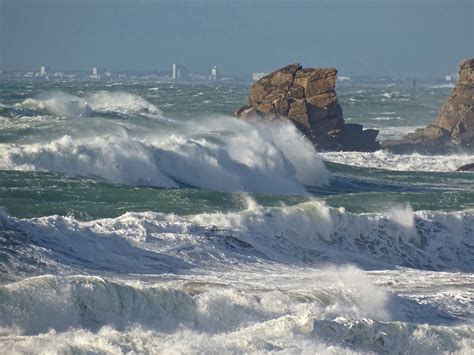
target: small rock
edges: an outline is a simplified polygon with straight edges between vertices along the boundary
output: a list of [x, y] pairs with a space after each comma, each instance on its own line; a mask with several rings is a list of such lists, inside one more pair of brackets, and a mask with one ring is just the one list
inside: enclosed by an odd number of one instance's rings
[[470, 163], [462, 166], [457, 169], [456, 170], [456, 171], [461, 172], [474, 172], [474, 163]]

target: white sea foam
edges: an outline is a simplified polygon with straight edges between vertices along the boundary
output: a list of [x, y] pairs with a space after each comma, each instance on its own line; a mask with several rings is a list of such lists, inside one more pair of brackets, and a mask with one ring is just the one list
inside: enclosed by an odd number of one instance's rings
[[[182, 216], [155, 212], [128, 213], [116, 218], [82, 221], [70, 216], [50, 216], [20, 220], [0, 211], [0, 353], [250, 353], [315, 354], [392, 353], [434, 354], [439, 352], [469, 354], [473, 353], [474, 289], [474, 210], [445, 212], [415, 211], [409, 206], [390, 206], [377, 213], [351, 213], [316, 200], [292, 206], [262, 207], [247, 193], [232, 195], [241, 199], [245, 210]], [[0, 145], [0, 168], [59, 172], [76, 176], [96, 176], [115, 182], [173, 187], [181, 183], [225, 191], [304, 192], [304, 185], [322, 184], [329, 174], [309, 143], [291, 126], [275, 124], [261, 125], [219, 116], [169, 127], [162, 119], [147, 120], [142, 117], [164, 118], [151, 104], [131, 94], [100, 93], [94, 98], [82, 92], [61, 102], [60, 96], [32, 103], [31, 109], [59, 113], [37, 119], [20, 113], [4, 122], [35, 131], [28, 139]], [[450, 160], [455, 167], [465, 157], [404, 157], [350, 152], [336, 154], [339, 158], [401, 170], [438, 170], [440, 162]], [[81, 99], [91, 108], [91, 117], [83, 118]], [[47, 125], [31, 126], [32, 121], [47, 119]]]
[[[258, 287], [251, 289], [242, 289], [230, 286], [221, 287], [210, 282], [194, 281], [163, 284], [152, 284], [110, 281], [97, 277], [59, 277], [47, 276], [29, 279], [2, 287], [0, 292], [10, 301], [2, 304], [2, 323], [4, 331], [11, 333], [10, 328], [17, 333], [9, 336], [15, 342], [0, 342], [4, 352], [31, 348], [53, 351], [72, 349], [121, 353], [127, 349], [136, 352], [177, 352], [223, 351], [233, 349], [238, 352], [247, 351], [270, 351], [279, 349], [312, 350], [326, 348], [325, 340], [315, 333], [315, 326], [325, 318], [331, 319], [333, 314], [345, 314], [348, 318], [372, 317], [387, 319], [386, 303], [388, 295], [376, 287], [361, 271], [354, 268], [339, 269], [321, 269], [318, 273], [308, 270], [307, 279], [313, 281], [315, 285], [299, 291]], [[277, 280], [269, 280], [270, 287]], [[133, 337], [139, 342], [130, 342]]]
[[372, 118], [372, 120], [381, 121], [399, 120], [404, 120], [404, 118], [399, 116], [380, 116]]
[[[474, 270], [474, 211], [452, 212], [413, 211], [408, 207], [395, 207], [383, 213], [357, 214], [347, 212], [341, 208], [331, 208], [318, 201], [311, 201], [303, 204], [286, 207], [265, 208], [249, 202], [246, 210], [238, 212], [204, 214], [182, 217], [157, 213], [128, 213], [118, 218], [81, 222], [69, 217], [50, 216], [25, 221], [3, 216], [3, 224], [14, 230], [20, 230], [34, 238], [36, 244], [46, 248], [54, 247], [54, 259], [85, 267], [113, 270], [127, 270], [135, 272], [161, 272], [174, 268], [185, 269], [190, 265], [196, 266], [225, 264], [232, 260], [248, 261], [271, 260], [286, 264], [316, 264], [326, 260], [332, 260], [341, 263], [355, 263], [366, 266], [399, 265], [433, 269], [455, 269]], [[135, 257], [119, 258], [121, 248], [125, 254]], [[139, 250], [123, 241], [134, 244], [138, 243]], [[71, 253], [78, 259], [69, 260]]]
[[138, 95], [120, 91], [111, 92], [107, 91], [100, 91], [86, 96], [86, 100], [95, 112], [139, 112], [143, 111], [158, 115], [161, 115], [161, 111], [157, 107]]
[[28, 352], [61, 353], [92, 353], [125, 354], [133, 353], [174, 354], [227, 353], [237, 354], [248, 353], [271, 354], [275, 353], [290, 354], [318, 354], [327, 355], [331, 354], [396, 353], [431, 354], [439, 353], [441, 349], [448, 353], [471, 354], [473, 343], [469, 333], [474, 330], [469, 325], [450, 327], [443, 326], [413, 325], [398, 322], [390, 323], [373, 322], [367, 319], [352, 321], [341, 317], [334, 321], [319, 321], [303, 317], [286, 316], [278, 319], [217, 334], [196, 331], [184, 328], [172, 333], [155, 331], [141, 326], [131, 326], [124, 330], [118, 330], [106, 325], [96, 332], [80, 329], [69, 330], [63, 333], [52, 332], [35, 336], [10, 336], [11, 341], [2, 347], [5, 353]]
[[71, 117], [87, 117], [92, 113], [92, 109], [88, 103], [83, 99], [76, 96], [60, 92], [52, 92], [54, 93], [43, 94], [35, 98], [29, 98], [24, 100], [19, 106], [34, 110], [47, 111], [60, 116]]
[[[230, 118], [219, 117], [198, 123], [189, 123], [174, 134], [160, 137], [160, 132], [139, 138], [133, 138], [124, 131], [118, 136], [108, 135], [73, 139], [69, 134], [48, 143], [39, 143], [27, 145], [5, 144], [0, 145], [0, 169], [44, 171], [68, 174], [72, 176], [100, 177], [113, 182], [135, 185], [145, 185], [161, 187], [178, 187], [180, 183], [198, 187], [224, 191], [245, 191], [269, 193], [305, 193], [305, 185], [321, 185], [328, 182], [329, 174], [311, 144], [304, 139], [300, 139], [298, 131], [290, 124], [251, 124]], [[220, 132], [219, 128], [228, 129]]]
[[[472, 267], [474, 211], [457, 212], [389, 211], [384, 214], [353, 214], [313, 201], [292, 207], [264, 208], [249, 203], [249, 208], [242, 212], [205, 214], [184, 217], [155, 213], [129, 213], [117, 218], [83, 222], [67, 217], [53, 216], [21, 220], [0, 214], [0, 227], [26, 234], [30, 242], [40, 247], [33, 256], [42, 260], [52, 258], [61, 264], [76, 267], [83, 272], [97, 270], [100, 276], [39, 276], [0, 286], [0, 351], [7, 353], [22, 351], [159, 352], [233, 351], [238, 352], [404, 352], [414, 353], [471, 351], [474, 345], [472, 323], [453, 325], [456, 314], [473, 314], [472, 303], [467, 302], [452, 315], [437, 307], [437, 297], [418, 302], [398, 296], [393, 291], [404, 288], [403, 283], [428, 275], [424, 282], [439, 288], [435, 273], [416, 270], [408, 272], [396, 269], [397, 263], [407, 262], [416, 267], [437, 268], [443, 262], [449, 267]], [[329, 267], [320, 264], [341, 263], [356, 259], [371, 263], [390, 263], [395, 270], [367, 273], [353, 266]], [[415, 228], [423, 240], [422, 244], [403, 237], [407, 229]], [[462, 273], [452, 274], [452, 293], [465, 281]], [[382, 289], [383, 282], [390, 283], [392, 292]], [[450, 304], [456, 298], [443, 296]], [[62, 275], [72, 272], [64, 267]]]
[[394, 222], [403, 231], [402, 236], [408, 241], [420, 242], [420, 235], [416, 229], [413, 209], [408, 205], [398, 207], [394, 206], [389, 210], [387, 214], [388, 218]]
[[80, 97], [62, 92], [54, 92], [44, 93], [35, 98], [29, 98], [16, 106], [35, 110], [46, 111], [56, 115], [67, 117], [86, 117], [90, 116], [95, 112], [99, 113], [102, 112], [135, 113], [146, 113], [158, 118], [162, 116], [161, 112], [157, 107], [138, 95], [120, 91], [101, 91]]
[[436, 89], [445, 88], [454, 88], [455, 86], [455, 84], [453, 83], [445, 83], [447, 84], [443, 84], [433, 85], [428, 86], [426, 87]]
[[324, 160], [337, 163], [355, 166], [375, 168], [400, 171], [428, 171], [447, 172], [454, 171], [461, 166], [470, 163], [474, 160], [474, 156], [470, 154], [436, 155], [438, 156], [422, 155], [417, 153], [409, 154], [394, 154], [381, 150], [373, 153], [361, 152], [326, 152], [321, 154]]
[[0, 168], [4, 170], [45, 171], [67, 174], [73, 176], [100, 177], [113, 182], [135, 185], [144, 185], [164, 187], [179, 187], [174, 181], [161, 172], [154, 162], [152, 151], [148, 146], [138, 141], [128, 140], [120, 140], [106, 137], [102, 138], [98, 137], [85, 140], [75, 140], [69, 136], [65, 136], [48, 144], [34, 144], [21, 146], [13, 145], [0, 145], [2, 156]]
[[[188, 326], [193, 329], [210, 333], [227, 332], [256, 322], [265, 322], [295, 313], [301, 316], [311, 313], [320, 318], [332, 318], [337, 315], [353, 318], [373, 318], [386, 321], [390, 320], [390, 315], [386, 308], [388, 294], [374, 285], [362, 271], [353, 267], [319, 269], [320, 275], [309, 269], [306, 279], [314, 281], [314, 286], [302, 291], [283, 289], [241, 289], [239, 285], [224, 287], [200, 280], [192, 280], [185, 276], [182, 281], [153, 283], [113, 281], [98, 277], [76, 276], [65, 277], [49, 276], [33, 277], [1, 287], [0, 292], [9, 301], [0, 303], [2, 327], [16, 327], [23, 334], [45, 333], [50, 329], [61, 331], [81, 326], [87, 329], [94, 329], [103, 325], [112, 325], [117, 328], [123, 328], [133, 323], [137, 323], [162, 331], [172, 331], [181, 326]], [[294, 276], [291, 270], [286, 270], [282, 277]], [[271, 285], [277, 280], [269, 279]]]
[[425, 126], [387, 126], [389, 127], [383, 126], [379, 126], [381, 127], [374, 127], [379, 130], [378, 140], [383, 141], [389, 139], [398, 139], [402, 137], [407, 134], [412, 132], [419, 128], [423, 128]]

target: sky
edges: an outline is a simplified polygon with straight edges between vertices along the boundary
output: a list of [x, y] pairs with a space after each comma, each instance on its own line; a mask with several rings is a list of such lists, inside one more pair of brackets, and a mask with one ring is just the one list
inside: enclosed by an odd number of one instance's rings
[[474, 0], [321, 0], [307, 1], [259, 0], [82, 0], [0, 0], [0, 70], [38, 70], [40, 65], [47, 65], [52, 70], [88, 70], [94, 65], [114, 71], [129, 70], [169, 70], [173, 62], [184, 65], [193, 72], [208, 72], [212, 64], [216, 64], [223, 74], [248, 74], [254, 72], [267, 72], [290, 63], [299, 62], [308, 67], [335, 66], [342, 75], [392, 75], [435, 76], [456, 72], [459, 64], [465, 58], [474, 57]]

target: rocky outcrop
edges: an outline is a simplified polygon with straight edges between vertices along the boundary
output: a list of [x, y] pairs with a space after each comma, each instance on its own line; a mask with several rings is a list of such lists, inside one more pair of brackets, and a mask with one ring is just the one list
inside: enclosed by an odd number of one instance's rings
[[462, 166], [457, 169], [456, 170], [456, 171], [461, 172], [474, 172], [474, 163], [470, 163]]
[[443, 105], [437, 117], [432, 124], [423, 129], [419, 129], [414, 132], [407, 135], [399, 140], [389, 140], [382, 143], [383, 148], [396, 153], [408, 153], [416, 151], [420, 153], [437, 154], [461, 151], [470, 151], [474, 152], [474, 59], [468, 59], [461, 64], [459, 72], [459, 79], [455, 87]]
[[318, 149], [333, 150], [346, 150], [373, 151], [379, 149], [380, 145], [376, 141], [378, 130], [363, 130], [362, 125], [344, 123], [343, 114], [336, 95], [335, 89], [337, 70], [333, 68], [303, 68], [298, 64], [291, 64], [260, 79], [250, 89], [249, 104], [236, 111], [235, 115], [242, 118], [260, 117], [269, 120], [286, 118], [292, 121], [313, 143]]

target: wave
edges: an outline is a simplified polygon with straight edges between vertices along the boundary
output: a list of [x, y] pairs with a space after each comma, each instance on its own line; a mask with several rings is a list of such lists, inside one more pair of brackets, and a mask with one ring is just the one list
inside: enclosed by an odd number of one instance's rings
[[34, 98], [28, 98], [15, 107], [32, 110], [43, 111], [59, 116], [72, 118], [89, 117], [98, 113], [113, 113], [128, 114], [133, 113], [146, 115], [155, 118], [163, 118], [161, 111], [154, 105], [138, 95], [121, 91], [99, 91], [99, 92], [88, 94], [83, 97], [80, 97], [62, 92], [53, 92], [43, 93]]
[[[180, 216], [158, 213], [127, 213], [117, 218], [82, 222], [70, 217], [53, 216], [28, 219], [19, 219], [0, 213], [0, 236], [10, 235], [17, 243], [8, 254], [10, 240], [0, 239], [2, 254], [1, 271], [12, 259], [15, 275], [24, 279], [0, 286], [0, 351], [8, 353], [32, 348], [53, 351], [107, 351], [117, 353], [126, 351], [155, 352], [166, 344], [166, 349], [186, 350], [233, 349], [238, 352], [268, 352], [287, 349], [312, 352], [335, 348], [339, 351], [408, 352], [425, 353], [443, 349], [451, 352], [472, 350], [472, 323], [463, 323], [463, 313], [472, 318], [472, 305], [459, 285], [467, 282], [463, 273], [444, 273], [453, 288], [439, 290], [440, 273], [416, 270], [474, 270], [474, 210], [454, 212], [413, 211], [409, 208], [392, 209], [386, 213], [355, 214], [314, 201], [287, 207], [261, 208], [246, 195], [248, 209], [237, 212]], [[423, 287], [433, 288], [438, 296], [417, 301], [394, 294], [375, 284], [372, 276], [359, 268], [373, 269], [380, 282], [403, 290], [407, 283], [423, 278]], [[34, 272], [25, 270], [19, 275], [14, 266], [21, 262], [26, 270], [31, 258], [37, 260]], [[452, 304], [452, 310], [437, 305], [444, 297]], [[77, 273], [95, 274], [99, 276], [84, 276]], [[414, 296], [419, 298], [421, 290], [417, 289]], [[55, 275], [33, 276], [47, 272]], [[401, 265], [414, 269], [397, 269]]]
[[378, 134], [379, 141], [383, 141], [389, 139], [399, 139], [406, 135], [407, 134], [411, 133], [417, 129], [420, 128], [424, 128], [424, 126], [377, 126], [379, 127], [374, 127], [379, 130], [379, 136]]
[[45, 111], [61, 116], [68, 117], [89, 117], [92, 113], [92, 108], [85, 100], [76, 96], [60, 92], [54, 92], [56, 93], [43, 94], [36, 98], [29, 98], [24, 100], [18, 107], [25, 108], [30, 110]]
[[453, 83], [445, 83], [447, 84], [430, 85], [426, 87], [434, 89], [447, 88], [454, 88], [455, 86], [455, 84]]
[[438, 172], [452, 172], [461, 166], [470, 163], [474, 160], [474, 156], [470, 154], [436, 155], [437, 156], [424, 155], [416, 153], [408, 154], [395, 154], [381, 150], [372, 153], [350, 152], [327, 152], [321, 153], [321, 157], [326, 161], [353, 166], [375, 168], [398, 171], [415, 171]]
[[183, 353], [187, 354], [216, 353], [257, 353], [262, 354], [285, 353], [320, 354], [326, 355], [337, 354], [344, 354], [348, 355], [366, 353], [436, 354], [441, 352], [470, 355], [474, 346], [471, 335], [473, 331], [473, 326], [465, 325], [452, 327], [423, 325], [414, 325], [398, 322], [386, 323], [376, 322], [366, 319], [358, 321], [344, 321], [342, 317], [336, 321], [311, 320], [307, 317], [296, 317], [291, 315], [273, 320], [241, 327], [232, 331], [213, 334], [193, 330], [185, 327], [172, 333], [158, 331], [135, 325], [123, 330], [118, 330], [110, 326], [105, 326], [96, 332], [80, 329], [74, 329], [59, 333], [53, 331], [35, 336], [10, 335], [3, 346], [0, 339], [0, 348], [5, 353], [39, 352], [43, 353], [103, 353], [118, 354], [137, 353], [154, 354]]
[[134, 112], [145, 112], [159, 116], [163, 116], [161, 112], [157, 107], [138, 95], [120, 91], [113, 92], [105, 91], [100, 91], [86, 96], [86, 100], [95, 112], [121, 112], [125, 113]]
[[175, 130], [170, 135], [160, 132], [150, 133], [145, 137], [136, 137], [122, 130], [119, 136], [109, 133], [99, 136], [76, 138], [66, 135], [51, 142], [19, 145], [13, 144], [1, 144], [0, 168], [5, 170], [45, 171], [75, 176], [98, 177], [117, 183], [172, 188], [176, 188], [185, 185], [223, 191], [246, 191], [266, 193], [306, 193], [304, 185], [321, 185], [328, 182], [329, 174], [311, 144], [305, 140], [301, 140], [298, 131], [291, 124], [251, 124], [231, 118], [218, 117], [197, 123], [189, 122], [180, 131]]
[[[78, 326], [94, 330], [101, 326], [109, 324], [121, 330], [130, 324], [137, 323], [163, 331], [175, 330], [182, 324], [187, 324], [197, 330], [212, 333], [231, 330], [252, 322], [253, 318], [263, 322], [284, 315], [292, 308], [300, 304], [321, 317], [331, 317], [335, 312], [352, 318], [369, 317], [387, 321], [391, 318], [385, 307], [389, 295], [384, 291], [376, 287], [362, 271], [353, 267], [339, 269], [335, 268], [321, 269], [321, 276], [313, 275], [321, 284], [318, 288], [308, 292], [306, 302], [299, 292], [291, 290], [248, 290], [245, 294], [239, 295], [239, 290], [231, 287], [225, 288], [211, 282], [200, 280], [185, 280], [168, 283], [151, 283], [127, 281], [117, 281], [91, 276], [53, 276], [49, 275], [30, 278], [0, 287], [1, 308], [0, 326], [5, 327], [18, 327], [25, 334], [35, 334], [47, 332], [51, 328], [61, 331]], [[331, 280], [338, 280], [338, 285], [332, 288]], [[271, 301], [287, 305], [278, 307]], [[260, 296], [260, 302], [254, 298]]]
[[371, 120], [382, 121], [399, 120], [405, 120], [405, 118], [398, 116], [378, 116], [370, 119], [373, 119]]
[[275, 208], [259, 208], [238, 213], [218, 214], [203, 214], [190, 217], [191, 222], [203, 227], [215, 226], [217, 235], [231, 235], [248, 244], [268, 259], [292, 264], [296, 263], [341, 262], [355, 263], [369, 268], [374, 267], [399, 265], [424, 269], [450, 269], [473, 270], [474, 237], [474, 211], [446, 212], [412, 211], [410, 207], [395, 207], [384, 213], [355, 214], [347, 212], [342, 208], [332, 208], [319, 201], [312, 201], [289, 207]]
[[[138, 273], [176, 271], [197, 267], [216, 267], [242, 263], [267, 261], [288, 265], [317, 265], [321, 263], [354, 263], [365, 268], [373, 268], [401, 266], [431, 270], [474, 270], [474, 211], [445, 212], [413, 211], [408, 207], [394, 208], [384, 213], [355, 214], [347, 212], [342, 208], [331, 208], [316, 200], [289, 207], [256, 207], [241, 212], [204, 214], [179, 217], [175, 215], [150, 212], [142, 213], [127, 213], [114, 219], [104, 219], [87, 222], [81, 222], [69, 217], [52, 216], [23, 220], [5, 216], [0, 221], [3, 229], [29, 236], [29, 243], [50, 250], [45, 257], [72, 268], [104, 269], [119, 273], [123, 270]], [[130, 255], [134, 258], [120, 258], [121, 254]]]
[[[300, 270], [280, 270], [278, 279], [264, 273], [246, 274], [251, 287], [242, 288], [195, 277], [169, 282], [120, 281], [91, 276], [47, 276], [34, 277], [0, 287], [0, 346], [2, 352], [9, 353], [33, 349], [54, 352], [155, 352], [160, 349], [181, 352], [228, 352], [230, 348], [236, 352], [272, 352], [287, 349], [310, 352], [331, 350], [359, 352], [418, 353], [438, 352], [441, 348], [448, 352], [467, 351], [473, 348], [472, 325], [437, 324], [432, 320], [446, 316], [423, 305], [414, 305], [377, 287], [363, 271], [353, 267], [306, 270], [303, 278]], [[410, 322], [414, 312], [424, 314], [419, 322]], [[258, 280], [264, 276], [266, 280], [265, 288], [258, 284]], [[281, 279], [294, 280], [287, 285], [281, 285]]]

